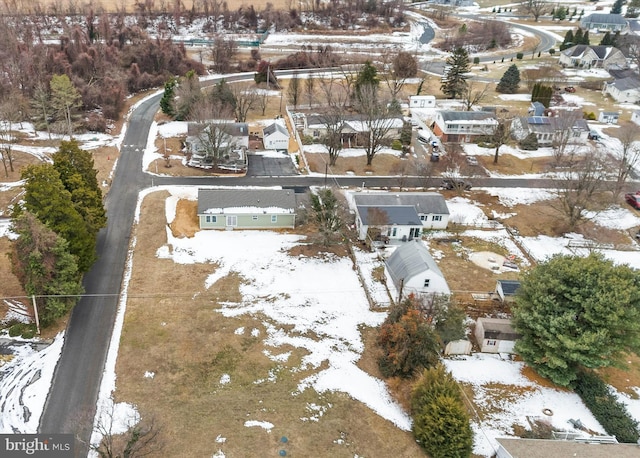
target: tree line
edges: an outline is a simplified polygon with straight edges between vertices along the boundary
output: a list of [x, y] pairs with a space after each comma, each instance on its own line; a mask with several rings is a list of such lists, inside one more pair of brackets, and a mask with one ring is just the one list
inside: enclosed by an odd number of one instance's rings
[[14, 272], [27, 293], [36, 297], [41, 324], [47, 326], [66, 314], [78, 300], [83, 291], [81, 283], [82, 276], [96, 260], [96, 243], [98, 231], [106, 225], [106, 214], [102, 201], [102, 193], [97, 182], [93, 159], [90, 153], [81, 149], [75, 140], [62, 142], [58, 151], [52, 155], [53, 162], [26, 166], [22, 172], [25, 192], [23, 202], [14, 206], [12, 212], [12, 229], [18, 236], [12, 256]]

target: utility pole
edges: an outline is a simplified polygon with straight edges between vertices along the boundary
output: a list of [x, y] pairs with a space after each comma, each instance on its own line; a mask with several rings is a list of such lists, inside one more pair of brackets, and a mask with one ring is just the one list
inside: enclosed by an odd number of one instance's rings
[[37, 330], [37, 334], [40, 335], [40, 328], [39, 317], [36, 300], [35, 295], [32, 295], [32, 302], [34, 310], [34, 316], [36, 324]]

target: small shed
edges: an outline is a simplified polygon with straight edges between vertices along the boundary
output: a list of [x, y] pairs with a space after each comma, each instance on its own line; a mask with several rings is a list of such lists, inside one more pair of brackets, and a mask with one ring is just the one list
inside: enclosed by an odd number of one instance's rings
[[410, 294], [450, 294], [450, 290], [446, 281], [442, 273], [426, 247], [421, 241], [414, 242], [400, 245], [385, 261], [388, 273], [401, 296], [404, 297]]
[[515, 280], [497, 280], [495, 291], [499, 298], [501, 302], [512, 302], [519, 287], [521, 283]]
[[515, 343], [520, 336], [514, 329], [509, 319], [489, 318], [478, 318], [476, 322], [475, 333], [476, 340], [481, 353], [514, 353], [514, 349]]
[[289, 143], [289, 133], [286, 127], [278, 122], [275, 122], [270, 125], [265, 127], [263, 130], [263, 142], [265, 149], [283, 151], [288, 151]]
[[617, 124], [620, 116], [620, 112], [609, 112], [603, 111], [599, 113], [598, 120], [600, 122], [610, 124]]
[[637, 125], [640, 125], [640, 111], [637, 110], [633, 112], [631, 116], [631, 122], [632, 122]]
[[409, 108], [435, 108], [436, 104], [436, 100], [435, 96], [431, 95], [414, 95], [409, 97]]

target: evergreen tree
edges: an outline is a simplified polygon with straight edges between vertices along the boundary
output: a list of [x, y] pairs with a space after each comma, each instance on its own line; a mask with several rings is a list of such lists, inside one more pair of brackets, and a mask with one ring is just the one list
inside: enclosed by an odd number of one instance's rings
[[621, 14], [623, 5], [624, 5], [625, 1], [626, 0], [615, 0], [615, 1], [610, 11], [610, 14]]
[[543, 104], [545, 108], [549, 108], [551, 100], [553, 93], [552, 87], [545, 85], [541, 83], [535, 83], [532, 90], [531, 101], [532, 103], [537, 101]]
[[377, 69], [370, 61], [366, 61], [361, 68], [356, 77], [354, 84], [354, 95], [360, 100], [362, 88], [366, 86], [374, 89], [374, 94], [380, 84], [380, 80], [377, 74]]
[[577, 256], [555, 256], [548, 261], [535, 267], [524, 276], [513, 310], [515, 327], [522, 336], [516, 344], [517, 353], [541, 375], [562, 386], [570, 386], [575, 382], [578, 372], [584, 368], [593, 369], [618, 364], [626, 353], [640, 351], [640, 280], [637, 273], [626, 265], [616, 265], [597, 254], [592, 254], [585, 258]]
[[512, 64], [505, 72], [496, 87], [496, 91], [502, 93], [512, 94], [517, 92], [519, 86], [520, 80], [520, 74], [519, 70], [515, 64]]
[[562, 51], [574, 45], [575, 43], [574, 35], [572, 30], [571, 29], [566, 32], [563, 42], [559, 47], [560, 51]]
[[100, 229], [106, 226], [106, 214], [102, 200], [102, 192], [97, 181], [97, 172], [94, 167], [94, 162], [91, 153], [81, 149], [76, 140], [62, 141], [58, 151], [53, 155], [54, 167], [58, 172], [64, 186], [71, 194], [72, 201], [75, 208], [81, 215], [90, 232], [95, 237]]
[[581, 28], [578, 28], [575, 33], [574, 36], [574, 44], [578, 45], [580, 44], [584, 44], [583, 41], [583, 32]]
[[470, 426], [469, 417], [461, 398], [460, 390], [450, 373], [446, 371], [442, 365], [438, 365], [432, 368], [425, 370], [412, 391], [411, 404], [411, 411], [414, 422], [413, 431], [417, 441], [432, 458], [465, 458], [471, 455], [473, 443], [473, 432]]
[[590, 45], [589, 31], [587, 29], [584, 33], [582, 41], [582, 44], [586, 45]]
[[14, 272], [20, 280], [27, 294], [36, 296], [40, 322], [44, 328], [62, 316], [78, 302], [78, 295], [83, 293], [80, 276], [75, 259], [69, 252], [68, 243], [38, 220], [32, 213], [25, 211], [12, 220], [12, 230], [19, 235], [15, 245], [15, 251], [12, 255]]
[[612, 46], [613, 44], [613, 39], [609, 31], [607, 31], [601, 40], [600, 45], [605, 46]]
[[625, 13], [625, 17], [628, 18], [637, 18], [640, 14], [640, 0], [630, 0], [628, 4], [627, 3], [627, 8]]
[[58, 129], [62, 132], [70, 136], [73, 134], [74, 126], [74, 121], [77, 116], [77, 111], [82, 105], [81, 96], [76, 88], [67, 75], [53, 75], [50, 82], [51, 95], [50, 102], [51, 107], [56, 118], [64, 128]]
[[29, 165], [23, 169], [21, 177], [25, 180], [24, 209], [32, 213], [50, 229], [66, 240], [69, 245], [69, 250], [76, 258], [77, 265], [80, 272], [86, 272], [96, 259], [96, 238], [90, 231], [82, 216], [74, 206], [71, 193], [66, 189], [58, 172], [52, 164]]
[[467, 87], [468, 74], [471, 70], [468, 53], [463, 47], [458, 47], [446, 60], [447, 68], [441, 84], [441, 91], [449, 98], [454, 99], [463, 95]]
[[176, 78], [172, 76], [165, 82], [163, 95], [160, 101], [160, 107], [162, 112], [167, 115], [172, 117], [175, 116], [175, 112], [173, 104], [173, 100], [175, 95], [175, 89], [177, 82]]

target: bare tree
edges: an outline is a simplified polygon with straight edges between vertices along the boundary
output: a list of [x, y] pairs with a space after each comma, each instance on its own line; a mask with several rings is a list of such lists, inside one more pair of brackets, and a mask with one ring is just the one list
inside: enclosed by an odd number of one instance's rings
[[297, 72], [294, 72], [289, 82], [287, 89], [287, 97], [290, 104], [296, 109], [300, 98], [301, 87], [300, 86], [300, 80]]
[[390, 132], [398, 118], [390, 109], [391, 105], [388, 100], [383, 99], [379, 94], [377, 89], [371, 83], [360, 86], [355, 104], [363, 126], [364, 144], [368, 167], [372, 164], [373, 159], [380, 149], [384, 146]]
[[511, 137], [511, 128], [513, 117], [509, 116], [498, 116], [496, 125], [492, 127], [492, 131], [489, 136], [490, 136], [491, 140], [495, 147], [494, 158], [493, 163], [497, 165], [499, 158], [499, 153], [500, 147], [508, 143]]
[[473, 106], [480, 104], [487, 94], [490, 84], [485, 84], [479, 87], [475, 83], [474, 81], [469, 81], [467, 85], [462, 94], [462, 99], [463, 105], [466, 111], [470, 111]]
[[556, 189], [558, 199], [556, 203], [552, 203], [551, 206], [562, 213], [566, 218], [569, 229], [573, 229], [585, 218], [587, 211], [596, 209], [594, 196], [604, 189], [606, 177], [604, 164], [595, 150], [591, 149], [581, 160], [574, 163], [556, 179]]
[[627, 180], [640, 160], [640, 127], [633, 125], [629, 125], [620, 130], [618, 138], [621, 143], [621, 150], [615, 154], [613, 164], [616, 180], [613, 189], [613, 200], [615, 201], [620, 194]]
[[382, 77], [386, 84], [390, 92], [393, 99], [397, 99], [401, 91], [405, 85], [408, 78], [414, 78], [417, 74], [418, 68], [418, 64], [415, 56], [405, 51], [390, 51], [383, 54], [384, 67], [385, 71], [382, 73]]
[[212, 62], [213, 62], [212, 67], [215, 72], [224, 74], [229, 72], [231, 68], [231, 63], [234, 56], [237, 52], [237, 43], [233, 40], [222, 34], [217, 34], [213, 39], [213, 43], [210, 49], [210, 54]]
[[230, 84], [231, 90], [235, 98], [235, 113], [237, 122], [246, 122], [248, 112], [256, 106], [259, 96], [255, 89], [248, 84], [238, 83]]
[[199, 143], [199, 152], [203, 153], [205, 163], [217, 167], [230, 153], [237, 145], [231, 133], [231, 125], [227, 122], [215, 122], [211, 123], [207, 123], [202, 129], [197, 136]]
[[268, 105], [268, 87], [262, 88], [261, 87], [255, 92], [257, 93], [256, 102], [256, 107], [261, 110], [261, 115], [264, 116]]
[[526, 11], [533, 16], [535, 22], [538, 22], [540, 16], [544, 14], [548, 7], [548, 0], [528, 0], [525, 6]]
[[574, 159], [575, 155], [580, 148], [576, 141], [580, 135], [580, 131], [577, 127], [577, 122], [582, 118], [582, 114], [580, 110], [572, 111], [561, 111], [558, 116], [549, 119], [553, 128], [553, 134], [552, 147], [555, 167], [567, 163], [571, 163]]
[[93, 444], [89, 447], [102, 458], [132, 458], [148, 456], [158, 456], [163, 447], [161, 439], [161, 434], [154, 420], [147, 422], [139, 422], [139, 417], [128, 418], [124, 426], [128, 429], [123, 433], [117, 432], [122, 425], [117, 424], [114, 405], [112, 404], [109, 410], [100, 416], [94, 428], [94, 432], [102, 437], [99, 444]]
[[324, 127], [325, 132], [320, 141], [327, 149], [329, 156], [329, 165], [333, 167], [336, 163], [343, 146], [342, 145], [342, 133], [344, 129], [345, 122], [343, 106], [337, 105], [331, 106], [320, 115], [320, 119]]
[[314, 74], [308, 74], [306, 79], [305, 80], [305, 85], [304, 89], [307, 96], [309, 108], [311, 108], [313, 102], [313, 98], [315, 93], [315, 79], [313, 75]]

